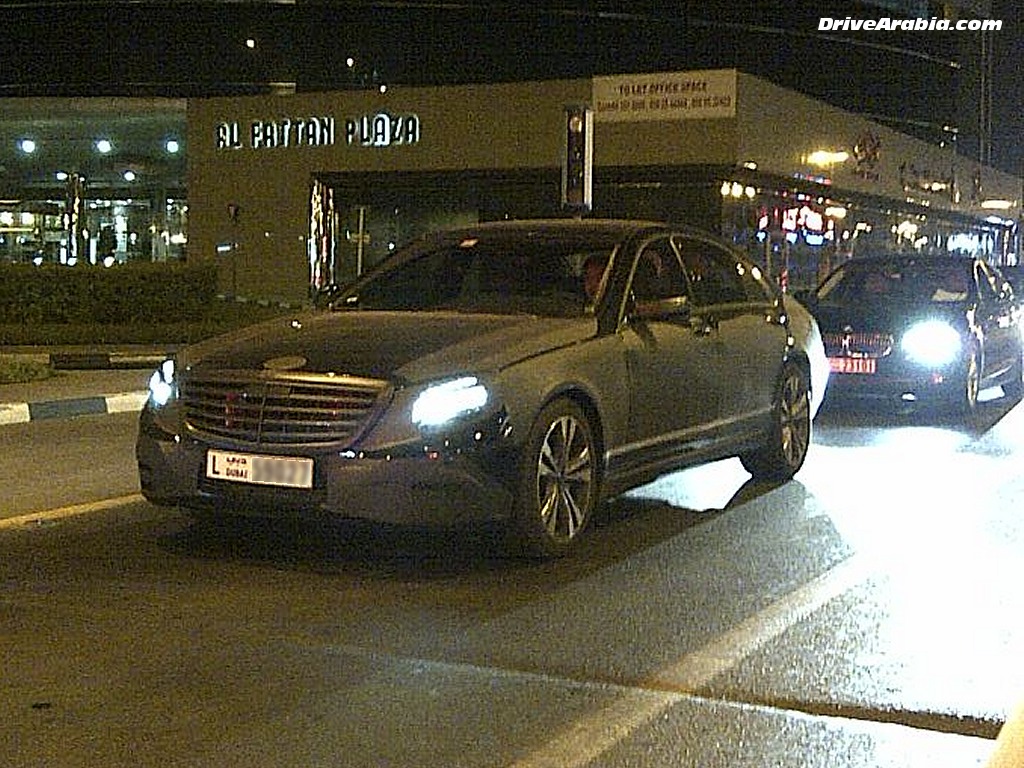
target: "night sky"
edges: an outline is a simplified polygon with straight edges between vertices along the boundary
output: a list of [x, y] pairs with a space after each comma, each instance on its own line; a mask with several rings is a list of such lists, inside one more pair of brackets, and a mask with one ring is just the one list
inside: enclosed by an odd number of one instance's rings
[[[963, 78], [977, 76], [948, 66], [969, 33], [880, 33], [847, 36], [817, 31], [820, 16], [846, 16], [854, 3], [793, 0], [738, 3], [554, 0], [547, 2], [319, 2], [292, 4], [145, 2], [0, 2], [4, 30], [0, 54], [0, 96], [53, 95], [192, 95], [258, 92], [269, 82], [296, 82], [304, 89], [370, 87], [380, 83], [431, 84], [583, 77], [606, 73], [735, 67], [861, 113], [890, 118], [896, 128], [935, 141], [943, 124], [959, 125], [964, 147], [977, 146], [978, 127], [965, 106]], [[992, 16], [1003, 19], [1003, 30], [990, 36], [994, 50], [992, 158], [995, 165], [1019, 174], [1022, 166], [1024, 78], [1017, 74], [1024, 50], [1019, 1], [994, 0]], [[863, 13], [865, 19], [885, 15], [877, 9]], [[975, 33], [966, 44], [981, 46], [981, 37]]]

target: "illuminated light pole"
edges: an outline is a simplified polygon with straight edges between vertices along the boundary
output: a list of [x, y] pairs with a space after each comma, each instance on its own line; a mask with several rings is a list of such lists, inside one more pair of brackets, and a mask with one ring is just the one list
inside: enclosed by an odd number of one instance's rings
[[592, 202], [593, 129], [594, 113], [590, 107], [574, 105], [565, 108], [565, 148], [563, 160], [562, 187], [562, 207], [573, 212], [578, 217], [591, 210]]

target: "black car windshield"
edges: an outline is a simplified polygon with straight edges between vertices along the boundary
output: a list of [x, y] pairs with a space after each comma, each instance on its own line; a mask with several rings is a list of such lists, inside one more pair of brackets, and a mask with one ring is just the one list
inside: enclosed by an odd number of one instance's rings
[[852, 262], [837, 270], [821, 285], [817, 293], [817, 300], [820, 305], [845, 306], [856, 304], [889, 304], [960, 303], [969, 299], [972, 289], [971, 263], [967, 260], [941, 259]]
[[601, 280], [613, 250], [613, 242], [582, 242], [578, 239], [488, 239], [469, 236], [460, 240], [437, 245], [411, 255], [399, 254], [346, 292], [334, 303], [334, 307], [397, 311], [453, 311], [504, 314], [531, 314], [556, 317], [574, 317], [584, 314], [593, 306]]

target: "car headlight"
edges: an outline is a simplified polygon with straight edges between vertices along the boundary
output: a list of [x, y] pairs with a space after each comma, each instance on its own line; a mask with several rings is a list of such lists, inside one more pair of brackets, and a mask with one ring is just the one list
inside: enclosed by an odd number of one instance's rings
[[439, 426], [459, 417], [479, 410], [485, 406], [488, 401], [488, 391], [476, 377], [468, 376], [432, 385], [417, 396], [412, 406], [412, 420], [419, 427]]
[[931, 366], [947, 365], [957, 359], [961, 352], [961, 338], [959, 332], [946, 322], [938, 320], [930, 320], [917, 323], [905, 332], [901, 343], [903, 351], [909, 359], [922, 365]]
[[175, 395], [176, 391], [175, 368], [175, 361], [171, 359], [166, 359], [150, 378], [148, 387], [150, 401], [158, 407], [166, 405]]

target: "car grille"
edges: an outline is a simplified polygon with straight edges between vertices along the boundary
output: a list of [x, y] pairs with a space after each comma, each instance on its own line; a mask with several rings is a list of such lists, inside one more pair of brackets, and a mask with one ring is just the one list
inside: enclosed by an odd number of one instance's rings
[[842, 332], [822, 334], [826, 353], [830, 357], [840, 357], [847, 356], [877, 358], [885, 357], [892, 352], [894, 341], [893, 334], [874, 332]]
[[217, 376], [191, 375], [184, 377], [179, 386], [187, 425], [200, 433], [257, 444], [292, 445], [319, 443], [349, 443], [371, 422], [387, 385], [385, 381], [343, 376], [300, 375], [264, 377], [220, 372]]

